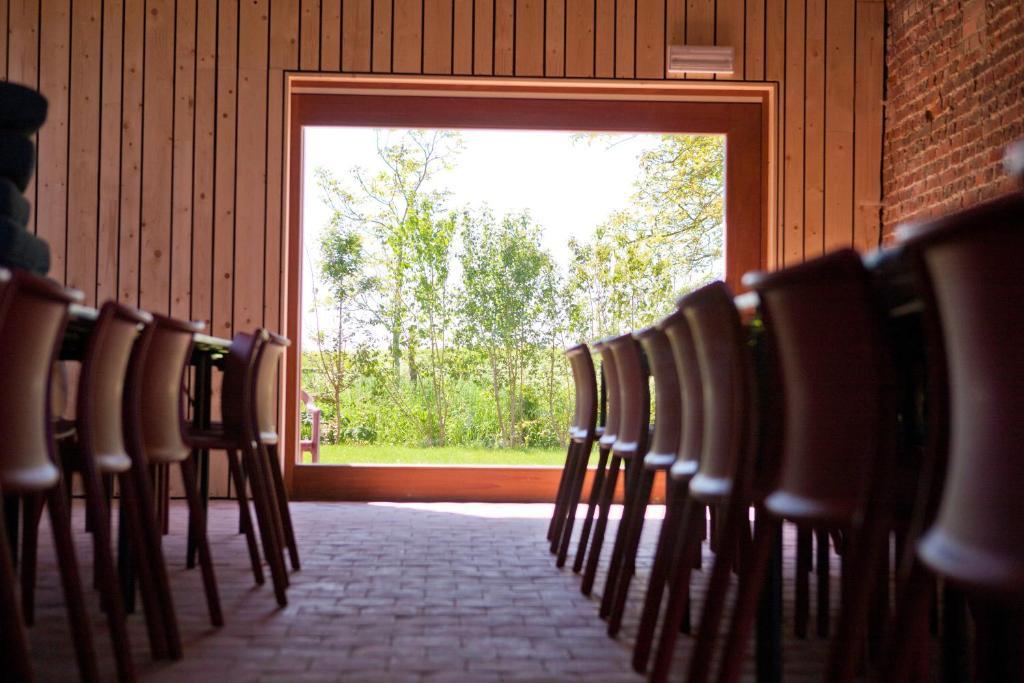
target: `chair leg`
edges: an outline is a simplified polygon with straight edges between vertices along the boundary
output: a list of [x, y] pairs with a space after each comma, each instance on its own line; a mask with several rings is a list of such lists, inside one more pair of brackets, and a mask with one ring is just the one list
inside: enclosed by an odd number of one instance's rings
[[197, 475], [195, 461], [191, 455], [180, 462], [183, 485], [189, 509], [189, 523], [197, 543], [198, 556], [211, 623], [215, 628], [224, 625], [216, 580], [207, 536], [205, 514], [197, 488]]
[[20, 570], [22, 610], [25, 625], [30, 626], [34, 624], [34, 594], [36, 582], [36, 577], [38, 546], [38, 526], [42, 511], [42, 499], [40, 494], [33, 493], [23, 496], [22, 548]]
[[567, 487], [568, 491], [566, 510], [556, 562], [556, 566], [560, 568], [565, 565], [570, 545], [578, 507], [585, 481], [592, 442], [588, 441], [578, 445], [577, 450], [576, 466]]
[[[688, 680], [692, 683], [704, 683], [708, 678], [728, 590], [729, 578], [739, 546], [739, 535], [744, 533], [749, 523], [747, 503], [743, 500], [729, 501], [723, 515], [724, 519], [719, 519], [719, 550], [715, 557], [699, 624], [697, 639], [690, 661]], [[740, 495], [737, 491], [732, 497]]]
[[765, 583], [766, 571], [771, 555], [773, 545], [781, 525], [780, 521], [765, 512], [763, 508], [758, 510], [753, 543], [750, 554], [744, 561], [731, 623], [725, 643], [718, 679], [718, 683], [734, 683], [738, 681], [746, 654], [746, 646], [753, 628], [760, 596]]
[[619, 470], [622, 462], [621, 458], [612, 454], [607, 477], [605, 480], [601, 494], [599, 509], [599, 517], [594, 530], [594, 536], [589, 553], [587, 557], [586, 566], [581, 584], [581, 593], [587, 596], [591, 595], [598, 567], [609, 515], [617, 484]]
[[[0, 669], [15, 680], [32, 682], [33, 678], [27, 638], [21, 610], [15, 588], [17, 582], [15, 569], [11, 560], [10, 549], [5, 521], [0, 519], [0, 630], [3, 634], [3, 641], [0, 647]], [[1, 508], [0, 515], [4, 515]]]
[[610, 616], [612, 609], [616, 587], [621, 573], [626, 546], [626, 539], [638, 497], [640, 477], [638, 467], [642, 468], [643, 464], [641, 458], [633, 457], [626, 462], [625, 480], [625, 494], [623, 504], [622, 516], [617, 529], [602, 595], [599, 612], [599, 616], [604, 620]]
[[264, 555], [269, 566], [277, 603], [282, 607], [287, 605], [286, 589], [287, 585], [286, 572], [283, 565], [283, 559], [276, 538], [260, 460], [252, 448], [246, 448], [243, 452], [243, 464], [251, 489]]
[[817, 635], [822, 638], [828, 638], [830, 629], [830, 558], [829, 547], [830, 535], [826, 529], [815, 529], [816, 557], [817, 591]]
[[809, 602], [809, 578], [811, 570], [813, 549], [813, 543], [812, 530], [805, 525], [801, 524], [797, 526], [794, 613], [794, 635], [799, 638], [806, 638], [810, 611]]
[[[263, 479], [264, 492], [267, 498], [268, 511], [272, 529], [276, 540], [276, 546], [283, 557], [286, 546], [283, 523], [277, 498], [277, 494], [272, 479], [270, 459], [266, 448], [260, 443], [257, 447], [255, 456], [259, 461], [260, 472]], [[284, 579], [286, 587], [290, 585], [290, 578], [285, 570]]]
[[704, 525], [706, 520], [699, 518], [705, 507], [688, 498], [684, 504], [679, 540], [677, 540], [676, 551], [669, 569], [668, 598], [651, 674], [649, 680], [653, 683], [664, 683], [668, 677], [675, 652], [675, 643], [689, 608], [690, 588], [690, 580], [693, 569], [692, 558], [695, 548], [699, 551], [700, 542], [698, 525]]
[[561, 513], [566, 490], [566, 484], [569, 478], [571, 469], [575, 461], [573, 456], [575, 451], [575, 442], [570, 439], [567, 449], [565, 463], [561, 472], [559, 484], [556, 493], [553, 512], [549, 525], [546, 538], [551, 544], [551, 551], [553, 554], [556, 550], [556, 540], [560, 523]]
[[598, 461], [590, 492], [587, 511], [581, 531], [573, 566], [573, 572], [578, 573], [582, 570], [596, 510], [597, 510], [605, 477], [608, 452], [607, 448], [599, 448]]
[[643, 461], [638, 459], [638, 471], [635, 498], [624, 542], [624, 554], [612, 604], [607, 632], [612, 637], [616, 637], [620, 629], [632, 579], [635, 574], [635, 568], [646, 512], [649, 503], [655, 472], [643, 467]]
[[46, 506], [48, 510], [60, 574], [76, 657], [80, 679], [89, 682], [97, 682], [101, 680], [98, 669], [95, 650], [91, 632], [89, 618], [86, 612], [81, 580], [75, 555], [67, 506], [62, 486], [56, 485], [46, 493]]
[[91, 511], [95, 557], [94, 563], [109, 627], [119, 679], [123, 681], [135, 680], [134, 668], [118, 576], [112, 553], [109, 512], [106, 505], [106, 489], [88, 457], [82, 457], [82, 478], [86, 499], [87, 510]]
[[238, 453], [234, 450], [228, 450], [227, 455], [229, 473], [234, 483], [239, 510], [240, 525], [245, 535], [255, 582], [258, 585], [263, 585], [265, 581], [256, 540], [254, 527], [249, 507], [245, 480], [238, 459]]
[[140, 505], [140, 500], [135, 488], [132, 471], [120, 475], [121, 493], [121, 521], [126, 526], [131, 546], [131, 570], [138, 575], [152, 659], [162, 659], [168, 656], [167, 636], [165, 632], [164, 615], [155, 576], [156, 572], [152, 564], [152, 559], [147, 543], [141, 516], [147, 512]]
[[666, 476], [666, 512], [659, 534], [635, 642], [632, 664], [635, 671], [642, 674], [646, 671], [658, 618], [667, 581], [670, 561], [675, 555], [676, 543], [687, 491], [685, 486]]
[[290, 511], [289, 503], [277, 454], [277, 446], [268, 446], [268, 461], [279, 512], [283, 527], [284, 538], [289, 554], [290, 563], [293, 571], [300, 571], [300, 561]]

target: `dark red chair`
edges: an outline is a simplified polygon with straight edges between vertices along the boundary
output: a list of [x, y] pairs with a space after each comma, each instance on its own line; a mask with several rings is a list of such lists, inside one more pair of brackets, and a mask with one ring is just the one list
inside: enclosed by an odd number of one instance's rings
[[591, 352], [587, 344], [581, 344], [567, 350], [566, 354], [572, 369], [575, 391], [575, 413], [569, 432], [570, 441], [563, 490], [556, 505], [556, 522], [552, 550], [557, 552], [556, 566], [564, 566], [571, 540], [577, 509], [586, 477], [588, 464], [595, 439], [598, 397], [596, 380]]
[[852, 681], [862, 651], [869, 609], [883, 563], [887, 566], [891, 500], [893, 447], [897, 425], [892, 383], [893, 373], [880, 315], [861, 258], [854, 250], [842, 250], [773, 274], [748, 274], [743, 282], [760, 293], [764, 324], [777, 362], [782, 398], [783, 433], [777, 480], [762, 502], [767, 515], [758, 512], [752, 556], [744, 565], [733, 619], [722, 659], [719, 681], [738, 681], [772, 544], [785, 518], [809, 529], [843, 532], [845, 539], [843, 597], [825, 677], [830, 681]]
[[[683, 547], [678, 555], [650, 679], [659, 682], [667, 680], [674, 655], [676, 639], [686, 613], [692, 561], [700, 541], [699, 527], [704, 524], [704, 506], [717, 506], [723, 509], [719, 525], [717, 550], [699, 626], [698, 637], [691, 663], [690, 681], [707, 676], [700, 669], [709, 666], [728, 586], [728, 582], [743, 535], [749, 533], [747, 516], [757, 443], [755, 389], [751, 354], [747, 334], [742, 325], [729, 288], [724, 282], [714, 282], [680, 299], [679, 308], [686, 318], [694, 343], [699, 366], [703, 398], [700, 464], [691, 479], [682, 524]], [[693, 465], [684, 462], [679, 468], [681, 475]]]
[[[612, 446], [616, 442], [620, 421], [620, 401], [619, 384], [616, 360], [609, 345], [610, 337], [595, 343], [594, 347], [601, 357], [602, 376], [605, 381], [606, 406], [604, 430], [598, 441], [599, 449], [598, 469], [593, 484], [590, 506], [581, 533], [581, 537], [574, 564], [574, 571], [581, 571], [584, 555], [587, 561], [581, 583], [581, 592], [587, 596], [591, 594], [598, 568], [611, 506], [614, 499], [622, 458], [612, 455]], [[595, 492], [597, 496], [597, 520], [594, 526], [593, 538], [588, 551], [587, 546], [589, 526], [588, 521], [593, 517]], [[607, 468], [603, 467], [605, 459], [609, 460]]]
[[[0, 353], [7, 390], [0, 393], [0, 489], [5, 497], [44, 496], [49, 515], [80, 677], [85, 681], [99, 681], [100, 677], [73, 544], [66, 501], [56, 456], [50, 398], [50, 372], [59, 350], [68, 316], [68, 304], [82, 301], [81, 293], [23, 272], [14, 272], [0, 294]], [[11, 664], [11, 675], [31, 678], [17, 602], [5, 597], [2, 612], [5, 639], [12, 648], [3, 655]], [[13, 581], [6, 558], [0, 558], [4, 583]]]
[[625, 469], [625, 487], [622, 515], [613, 545], [599, 611], [600, 617], [609, 620], [608, 634], [614, 636], [617, 632], [622, 614], [616, 614], [616, 603], [620, 585], [628, 586], [634, 572], [635, 546], [639, 541], [639, 532], [649, 499], [653, 472], [645, 471], [643, 459], [648, 449], [650, 422], [649, 370], [639, 342], [629, 333], [610, 340], [608, 345], [614, 357], [618, 379], [620, 413], [616, 440], [612, 448], [612, 456], [621, 460]]
[[929, 429], [936, 430], [932, 488], [924, 494], [933, 504], [922, 506], [924, 534], [916, 548], [898, 610], [886, 675], [895, 680], [927, 669], [929, 576], [938, 577], [967, 595], [975, 627], [975, 675], [978, 680], [1024, 680], [1021, 644], [1024, 609], [1024, 482], [1024, 353], [1024, 316], [1017, 305], [1024, 293], [1021, 276], [1021, 256], [1024, 252], [1024, 194], [1015, 193], [932, 222], [898, 229], [897, 236], [921, 276], [929, 325], [925, 326], [936, 388], [931, 394]]

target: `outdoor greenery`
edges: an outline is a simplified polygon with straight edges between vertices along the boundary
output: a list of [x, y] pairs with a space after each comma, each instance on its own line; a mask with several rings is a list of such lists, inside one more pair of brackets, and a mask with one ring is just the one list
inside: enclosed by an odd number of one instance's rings
[[[311, 246], [318, 270], [307, 322], [313, 342], [304, 348], [302, 384], [322, 410], [321, 437], [325, 444], [364, 444], [374, 462], [401, 462], [402, 449], [390, 448], [384, 456], [367, 445], [461, 447], [458, 452], [499, 447], [513, 450], [505, 460], [530, 464], [539, 454], [562, 445], [572, 410], [572, 381], [562, 350], [572, 344], [642, 327], [665, 315], [677, 296], [713, 277], [723, 258], [724, 140], [716, 136], [663, 135], [639, 157], [632, 202], [609, 216], [587, 240], [569, 240], [569, 266], [562, 269], [542, 245], [543, 230], [525, 210], [499, 216], [486, 206], [455, 206], [445, 188], [445, 173], [457, 163], [462, 142], [456, 131], [378, 131], [376, 168], [356, 168], [343, 178], [319, 168], [316, 183], [333, 215], [318, 244]], [[578, 135], [577, 144], [609, 144], [603, 135]]]

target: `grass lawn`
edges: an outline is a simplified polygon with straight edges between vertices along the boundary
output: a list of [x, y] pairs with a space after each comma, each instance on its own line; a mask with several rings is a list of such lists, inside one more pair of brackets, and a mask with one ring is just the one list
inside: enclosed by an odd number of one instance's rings
[[[550, 449], [498, 449], [459, 447], [418, 447], [379, 445], [322, 445], [320, 451], [320, 464], [417, 464], [446, 465], [563, 466], [565, 459], [565, 450], [560, 448]], [[309, 455], [304, 453], [304, 461], [309, 463]]]

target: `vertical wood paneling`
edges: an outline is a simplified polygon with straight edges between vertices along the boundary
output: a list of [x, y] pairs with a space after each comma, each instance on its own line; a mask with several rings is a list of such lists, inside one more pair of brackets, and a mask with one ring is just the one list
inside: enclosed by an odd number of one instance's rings
[[[763, 58], [764, 70], [763, 78], [778, 83], [776, 110], [778, 124], [775, 138], [776, 150], [776, 233], [775, 237], [776, 259], [774, 263], [768, 263], [769, 268], [783, 265], [785, 249], [785, 228], [783, 192], [785, 187], [785, 145], [789, 133], [788, 120], [786, 115], [787, 109], [786, 51], [788, 42], [786, 36], [786, 0], [766, 0], [763, 4], [764, 34], [763, 38], [764, 54]], [[747, 49], [748, 63], [753, 52], [752, 42]]]
[[[320, 49], [320, 69], [324, 71], [339, 71], [341, 66], [343, 43], [343, 30], [342, 26], [343, 14], [342, 0], [321, 0]], [[368, 37], [368, 32], [363, 32], [364, 36]], [[243, 28], [242, 32], [243, 36], [245, 32]]]
[[474, 30], [473, 19], [473, 0], [454, 0], [453, 37], [453, 72], [457, 75], [470, 75], [473, 71], [473, 34]]
[[6, 80], [7, 78], [8, 17], [8, 0], [0, 0], [0, 74]]
[[101, 5], [89, 3], [75, 3], [72, 7], [71, 27], [75, 58], [71, 60], [69, 119], [69, 134], [67, 235], [68, 253], [74, 257], [68, 259], [66, 283], [85, 292], [87, 303], [95, 304], [96, 282], [98, 175], [96, 165], [99, 155], [100, 127], [101, 32], [102, 28]]
[[217, 50], [217, 114], [215, 130], [215, 157], [214, 180], [213, 245], [211, 329], [214, 335], [231, 337], [232, 331], [234, 272], [236, 175], [237, 171], [236, 156], [238, 65], [238, 0], [221, 0], [219, 7]]
[[545, 47], [545, 75], [551, 77], [565, 76], [565, 22], [566, 0], [548, 0], [546, 4]]
[[145, 8], [143, 0], [125, 0], [123, 31], [122, 119], [121, 141], [119, 234], [116, 244], [118, 251], [118, 301], [132, 305], [138, 305], [139, 299], [139, 223], [141, 215], [141, 198], [144, 54]]
[[39, 70], [39, 86], [49, 99], [48, 124], [39, 130], [37, 148], [36, 191], [37, 197], [35, 208], [37, 234], [49, 242], [51, 254], [51, 271], [59, 280], [66, 277], [65, 267], [68, 157], [68, 120], [70, 16], [68, 4], [60, 0], [43, 0], [40, 7], [41, 15]]
[[348, 72], [361, 72], [370, 71], [371, 63], [371, 26], [373, 9], [371, 0], [344, 0], [343, 21], [341, 70]]
[[[752, 81], [765, 80], [765, 38], [766, 4], [772, 0], [749, 0], [746, 4], [746, 24], [744, 46], [744, 79]], [[776, 37], [783, 37], [785, 32], [780, 32]]]
[[392, 30], [393, 0], [373, 0], [372, 68], [374, 72], [383, 73], [390, 72], [392, 67]]
[[199, 20], [197, 24], [196, 39], [196, 62], [195, 105], [193, 203], [192, 299], [191, 318], [210, 324], [212, 309], [213, 265], [213, 227], [215, 164], [217, 117], [217, 24], [213, 21]]
[[533, 77], [543, 76], [545, 57], [544, 47], [545, 25], [545, 0], [516, 0], [515, 5], [516, 10], [515, 21], [515, 72], [516, 76]]
[[615, 77], [620, 78], [633, 78], [635, 74], [635, 44], [636, 0], [616, 0], [615, 55]]
[[784, 181], [781, 199], [783, 204], [783, 249], [782, 254], [784, 265], [791, 265], [803, 261], [804, 247], [803, 233], [804, 217], [804, 176], [805, 140], [804, 119], [806, 110], [805, 91], [805, 0], [788, 0], [786, 4], [786, 37], [785, 46], [786, 56], [784, 100], [784, 138], [783, 175]]
[[169, 302], [171, 214], [172, 184], [172, 139], [166, 132], [173, 129], [174, 101], [173, 87], [167, 87], [174, 82], [174, 54], [175, 4], [173, 0], [148, 0], [146, 4], [144, 55], [142, 177], [140, 233], [140, 271], [144, 276], [139, 278], [139, 303], [145, 309], [166, 314]]
[[122, 63], [124, 6], [122, 0], [108, 0], [103, 4], [102, 57], [101, 115], [99, 147], [100, 151], [98, 174], [99, 178], [96, 292], [96, 302], [118, 297], [118, 257], [122, 148]]
[[423, 72], [429, 74], [452, 74], [453, 0], [424, 0], [423, 35]]
[[824, 247], [824, 185], [825, 129], [825, 62], [826, 0], [806, 0], [805, 77], [805, 137], [804, 160], [805, 165], [804, 230], [804, 258], [812, 258], [821, 254]]
[[[593, 54], [593, 75], [602, 78], [613, 78], [615, 73], [616, 42], [615, 37], [617, 20], [616, 9], [616, 0], [594, 0], [593, 33], [594, 37]], [[587, 49], [586, 45], [582, 45], [580, 49]]]
[[193, 201], [193, 164], [195, 113], [194, 99], [196, 79], [196, 2], [178, 0], [175, 24], [173, 155], [172, 182], [170, 314], [175, 317], [186, 318], [190, 316], [191, 294]]
[[393, 41], [393, 70], [397, 73], [420, 73], [422, 64], [422, 0], [394, 0]]
[[857, 2], [856, 11], [855, 82], [854, 157], [855, 163], [854, 186], [854, 247], [865, 250], [880, 246], [880, 229], [881, 178], [883, 110], [882, 106], [885, 52], [885, 6], [883, 2]]
[[745, 71], [745, 0], [717, 0], [715, 38], [715, 45], [732, 47], [734, 51], [734, 59], [735, 69], [733, 75], [723, 75], [717, 76], [717, 80], [742, 80], [746, 78]]
[[300, 33], [299, 45], [300, 49], [300, 62], [299, 67], [304, 70], [319, 70], [321, 24], [320, 13], [321, 9], [320, 0], [301, 0]]
[[489, 75], [493, 73], [494, 19], [494, 0], [475, 0], [474, 39], [474, 60], [473, 73], [477, 75]]
[[826, 35], [825, 174], [825, 202], [824, 247], [828, 250], [851, 246], [853, 234], [852, 216], [853, 196], [853, 174], [854, 33], [851, 29], [855, 24], [855, 0], [832, 0], [828, 3]]
[[[262, 325], [263, 316], [264, 241], [266, 180], [267, 122], [267, 91], [266, 68], [268, 57], [268, 0], [248, 0], [241, 5], [240, 18], [239, 49], [236, 196], [236, 232], [234, 256], [234, 282], [233, 329], [246, 331]], [[242, 228], [241, 239], [238, 234], [238, 225]]]
[[[7, 76], [11, 81], [34, 88], [39, 86], [39, 9], [38, 0], [9, 0], [8, 13]], [[34, 205], [28, 229], [34, 230], [37, 221], [35, 181], [34, 176], [24, 193]]]
[[502, 76], [510, 76], [514, 74], [515, 68], [515, 10], [516, 0], [494, 0], [494, 74]]
[[[715, 16], [715, 0], [686, 0], [687, 4], [686, 11], [686, 44], [702, 46], [714, 44], [716, 27]], [[698, 79], [710, 79], [711, 75], [701, 74], [687, 74], [687, 78]]]
[[594, 75], [594, 62], [595, 58], [594, 49], [595, 32], [594, 25], [594, 0], [566, 0], [566, 40], [565, 50], [566, 58], [565, 75], [569, 77], [590, 77]]
[[637, 0], [636, 7], [636, 77], [642, 79], [659, 79], [665, 77], [665, 0]]
[[685, 2], [680, 1], [666, 0], [666, 45], [677, 45], [682, 44], [686, 41], [685, 12]]

